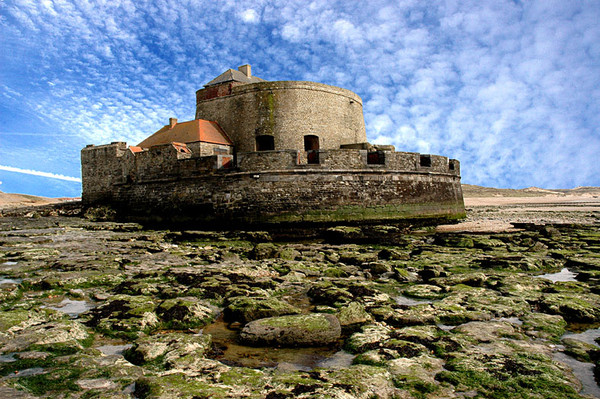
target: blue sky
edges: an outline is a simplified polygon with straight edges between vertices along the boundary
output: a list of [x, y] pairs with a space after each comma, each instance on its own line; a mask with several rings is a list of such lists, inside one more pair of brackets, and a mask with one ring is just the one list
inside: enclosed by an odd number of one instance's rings
[[224, 71], [249, 62], [255, 75], [267, 80], [309, 80], [347, 88], [362, 96], [369, 142], [395, 145], [398, 150], [444, 155], [461, 161], [463, 183], [500, 187], [570, 188], [585, 185], [600, 186], [600, 65], [600, 1], [507, 0], [387, 1], [317, 1], [53, 0], [4, 0], [0, 5], [0, 191], [52, 196], [79, 196], [80, 188], [79, 150], [86, 145], [123, 141], [135, 144], [167, 123], [169, 116], [188, 121], [194, 117], [195, 91]]

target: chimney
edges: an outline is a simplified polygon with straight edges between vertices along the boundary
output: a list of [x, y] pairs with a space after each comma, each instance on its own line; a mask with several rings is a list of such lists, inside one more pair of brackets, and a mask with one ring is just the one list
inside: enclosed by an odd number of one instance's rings
[[171, 129], [176, 125], [178, 120], [176, 119], [178, 118], [169, 118], [169, 128]]
[[245, 75], [249, 78], [251, 77], [251, 67], [249, 64], [247, 64], [243, 65], [238, 67], [238, 71], [242, 72]]

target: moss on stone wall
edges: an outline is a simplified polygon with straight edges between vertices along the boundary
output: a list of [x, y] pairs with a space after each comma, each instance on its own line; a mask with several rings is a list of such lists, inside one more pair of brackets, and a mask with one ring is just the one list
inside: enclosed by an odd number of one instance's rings
[[246, 221], [265, 223], [294, 222], [338, 222], [381, 221], [428, 218], [459, 219], [466, 217], [465, 209], [455, 202], [446, 202], [447, 203], [411, 204], [394, 204], [369, 207], [370, 206], [352, 205], [340, 206], [334, 209], [326, 209], [310, 210], [303, 212], [290, 212], [273, 215], [265, 215], [261, 217], [254, 218], [250, 218]]

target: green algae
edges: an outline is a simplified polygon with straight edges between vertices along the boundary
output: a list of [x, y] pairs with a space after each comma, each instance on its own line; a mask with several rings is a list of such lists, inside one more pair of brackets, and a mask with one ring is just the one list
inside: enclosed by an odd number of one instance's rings
[[[597, 303], [597, 292], [592, 291], [594, 274], [593, 234], [574, 235], [561, 228], [559, 233], [527, 232], [517, 235], [461, 235], [463, 243], [438, 241], [432, 231], [406, 236], [399, 246], [357, 245], [353, 247], [313, 244], [310, 249], [274, 243], [275, 252], [262, 260], [231, 258], [231, 264], [220, 257], [229, 242], [225, 238], [212, 248], [173, 248], [145, 254], [153, 260], [138, 264], [125, 261], [126, 269], [112, 269], [115, 277], [90, 285], [75, 278], [68, 281], [46, 280], [50, 289], [24, 290], [24, 297], [13, 302], [25, 308], [11, 310], [7, 305], [5, 320], [0, 314], [0, 326], [9, 329], [26, 321], [26, 315], [37, 311], [45, 297], [68, 293], [67, 287], [83, 288], [82, 297], [111, 294], [107, 302], [113, 301], [117, 290], [141, 301], [128, 301], [136, 310], [120, 312], [112, 311], [99, 318], [100, 325], [93, 327], [98, 336], [132, 332], [121, 336], [134, 340], [151, 331], [166, 335], [172, 334], [157, 308], [166, 300], [190, 295], [191, 290], [198, 290], [198, 297], [204, 297], [204, 287], [221, 286], [226, 305], [232, 294], [289, 300], [294, 293], [311, 289], [312, 306], [323, 302], [318, 311], [325, 309], [349, 320], [372, 315], [385, 329], [384, 334], [365, 336], [371, 326], [345, 338], [346, 347], [359, 354], [355, 365], [345, 370], [303, 373], [228, 367], [212, 359], [210, 350], [170, 358], [165, 354], [146, 362], [137, 362], [136, 373], [144, 373], [147, 377], [127, 376], [117, 383], [139, 381], [136, 397], [233, 397], [241, 395], [259, 398], [271, 393], [291, 396], [334, 397], [341, 395], [391, 397], [396, 388], [413, 397], [446, 397], [453, 390], [466, 395], [476, 392], [482, 397], [579, 397], [568, 370], [558, 366], [545, 351], [560, 339], [566, 325], [563, 315], [578, 307], [582, 310], [567, 319], [571, 323], [595, 314], [592, 309]], [[224, 279], [203, 280], [202, 285], [154, 272], [134, 274], [129, 271], [165, 261], [169, 255], [179, 260], [164, 267], [183, 271], [188, 265], [200, 271], [214, 263], [223, 268]], [[82, 378], [109, 378], [119, 373], [118, 367], [100, 368], [97, 373], [86, 374], [93, 366], [78, 363], [74, 369], [83, 369], [82, 374], [63, 377], [64, 387], [53, 386], [47, 391], [58, 397], [75, 393], [79, 397], [99, 395], [99, 390], [82, 391], [74, 382]], [[439, 330], [435, 322], [457, 324], [477, 319], [489, 327], [497, 317], [519, 317], [523, 325], [508, 325], [485, 338], [470, 335], [461, 327], [449, 332]], [[67, 366], [52, 363], [59, 356], [78, 356], [87, 351], [80, 346], [33, 346], [51, 355], [45, 360], [19, 360], [14, 369], [39, 367], [57, 370]], [[399, 306], [387, 297], [423, 284], [423, 277], [438, 295], [431, 304]], [[531, 276], [535, 273], [557, 270], [569, 262], [575, 272], [589, 271], [588, 280], [566, 283], [550, 283]], [[582, 360], [591, 359], [591, 349], [566, 340], [566, 352]], [[381, 279], [374, 272], [381, 265], [397, 270], [398, 281]], [[159, 322], [152, 330], [140, 328], [139, 320], [149, 313], [157, 314]], [[343, 254], [354, 265], [339, 265], [335, 255]], [[35, 271], [41, 279], [53, 270], [48, 265]], [[262, 284], [259, 275], [274, 276], [276, 283]], [[447, 361], [447, 371], [437, 366], [434, 360]], [[161, 284], [176, 285], [167, 295]], [[254, 243], [243, 249], [249, 259]], [[539, 355], [531, 354], [528, 345], [541, 350]], [[245, 273], [230, 273], [242, 267], [237, 262], [243, 262]], [[282, 259], [282, 249], [290, 249], [288, 259]], [[471, 238], [474, 246], [464, 245], [464, 238]], [[497, 343], [504, 343], [506, 348], [496, 351]], [[129, 323], [136, 328], [117, 330]], [[221, 300], [215, 297], [211, 303], [221, 305]], [[93, 310], [82, 319], [94, 318]], [[134, 280], [133, 284], [120, 284], [127, 279]], [[389, 248], [389, 253], [381, 254], [382, 248]]]
[[297, 327], [307, 331], [319, 331], [329, 329], [331, 326], [329, 320], [318, 314], [311, 314], [307, 315], [293, 315], [276, 317], [262, 320], [261, 324], [272, 327], [280, 327], [285, 328], [298, 326]]

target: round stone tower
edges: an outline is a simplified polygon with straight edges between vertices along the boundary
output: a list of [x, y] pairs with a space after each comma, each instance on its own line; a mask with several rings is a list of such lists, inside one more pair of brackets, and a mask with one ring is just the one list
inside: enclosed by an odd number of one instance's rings
[[237, 71], [229, 70], [196, 92], [196, 119], [204, 119], [218, 122], [234, 143], [237, 152], [246, 152], [270, 150], [318, 150], [339, 149], [341, 145], [363, 143], [367, 142], [363, 115], [362, 102], [359, 96], [348, 90], [324, 84], [301, 81], [283, 81], [267, 82], [251, 76], [249, 66], [245, 65]]

